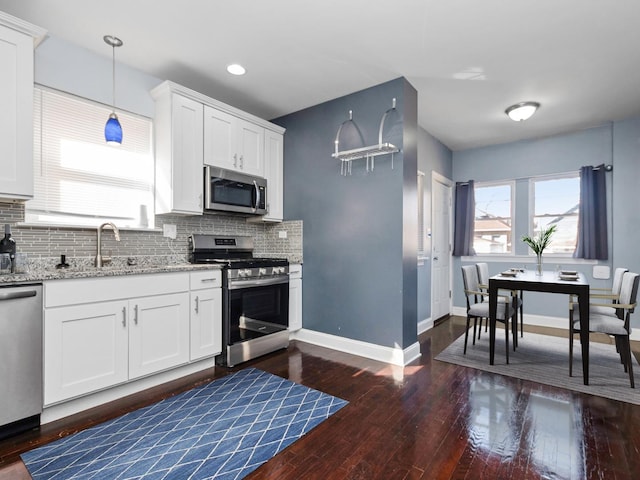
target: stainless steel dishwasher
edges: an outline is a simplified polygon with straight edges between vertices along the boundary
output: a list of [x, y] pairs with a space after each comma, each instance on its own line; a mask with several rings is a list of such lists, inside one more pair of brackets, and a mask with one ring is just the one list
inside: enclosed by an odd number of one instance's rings
[[43, 325], [42, 284], [23, 284], [17, 285], [0, 286], [0, 439], [39, 426], [43, 403]]

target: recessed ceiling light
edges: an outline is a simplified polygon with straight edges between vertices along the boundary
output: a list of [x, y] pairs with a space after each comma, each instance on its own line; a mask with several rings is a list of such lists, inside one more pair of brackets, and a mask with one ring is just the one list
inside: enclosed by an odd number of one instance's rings
[[246, 72], [246, 70], [242, 65], [238, 64], [232, 64], [227, 66], [227, 70], [230, 74], [237, 75], [244, 75]]
[[509, 107], [504, 111], [512, 120], [517, 121], [522, 121], [526, 120], [532, 116], [540, 106], [540, 104], [536, 102], [520, 102]]

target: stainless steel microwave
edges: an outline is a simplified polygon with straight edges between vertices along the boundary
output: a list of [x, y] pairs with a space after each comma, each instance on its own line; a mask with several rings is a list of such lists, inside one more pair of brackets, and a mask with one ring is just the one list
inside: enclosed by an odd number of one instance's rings
[[263, 215], [267, 213], [267, 180], [261, 177], [254, 176], [210, 166], [205, 166], [204, 196], [205, 200], [204, 212], [226, 212], [256, 215]]

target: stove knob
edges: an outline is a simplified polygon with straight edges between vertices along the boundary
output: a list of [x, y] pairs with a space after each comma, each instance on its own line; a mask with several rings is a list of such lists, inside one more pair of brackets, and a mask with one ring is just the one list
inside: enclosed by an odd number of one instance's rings
[[267, 269], [265, 268], [259, 268], [259, 275], [266, 275], [267, 273]]
[[252, 270], [248, 268], [249, 269], [245, 269], [245, 275], [247, 276], [251, 276]]

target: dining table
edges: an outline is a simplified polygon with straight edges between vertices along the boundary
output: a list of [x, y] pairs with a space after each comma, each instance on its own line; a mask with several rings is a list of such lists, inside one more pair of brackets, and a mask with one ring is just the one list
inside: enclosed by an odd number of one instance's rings
[[546, 271], [539, 272], [528, 270], [523, 271], [515, 269], [490, 277], [488, 282], [490, 333], [490, 364], [494, 366], [495, 349], [497, 301], [499, 290], [518, 291], [529, 291], [573, 295], [577, 298], [580, 317], [580, 334], [583, 375], [583, 381], [586, 386], [589, 382], [589, 284], [584, 275], [578, 272], [564, 272]]

